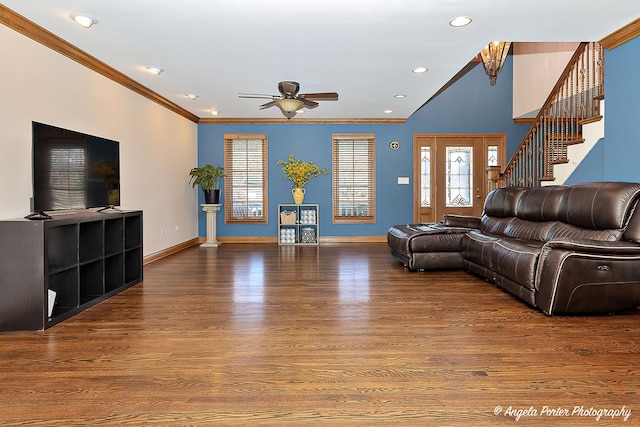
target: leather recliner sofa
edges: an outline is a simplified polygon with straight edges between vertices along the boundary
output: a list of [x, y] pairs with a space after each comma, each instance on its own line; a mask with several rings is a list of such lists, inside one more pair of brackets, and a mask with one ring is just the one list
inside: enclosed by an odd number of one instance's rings
[[[446, 215], [441, 224], [406, 225], [391, 227], [386, 235], [393, 255], [411, 269], [463, 268], [486, 279], [547, 314], [608, 313], [637, 308], [640, 300], [640, 183], [599, 182], [562, 186], [532, 187], [507, 187], [494, 190], [486, 197], [482, 218], [457, 217]], [[442, 245], [443, 237], [433, 230], [429, 231], [430, 226], [450, 231], [444, 233], [447, 245]], [[450, 262], [432, 262], [449, 258]]]

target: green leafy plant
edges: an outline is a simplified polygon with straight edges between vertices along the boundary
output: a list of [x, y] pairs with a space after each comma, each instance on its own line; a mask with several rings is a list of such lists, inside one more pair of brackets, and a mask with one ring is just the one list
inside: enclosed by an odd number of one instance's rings
[[208, 164], [203, 167], [196, 167], [191, 169], [190, 173], [190, 182], [194, 188], [197, 184], [205, 192], [210, 190], [219, 189], [219, 180], [225, 176], [224, 169], [221, 165], [214, 167]]
[[283, 166], [282, 170], [285, 178], [293, 182], [293, 188], [302, 188], [307, 184], [310, 179], [319, 177], [319, 175], [328, 173], [327, 169], [320, 168], [313, 162], [308, 162], [301, 160], [296, 160], [291, 153], [287, 160], [280, 160], [276, 163]]

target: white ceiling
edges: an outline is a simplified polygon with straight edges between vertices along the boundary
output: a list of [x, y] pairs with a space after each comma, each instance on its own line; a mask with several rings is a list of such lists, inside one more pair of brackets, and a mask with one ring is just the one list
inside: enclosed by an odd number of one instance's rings
[[[596, 41], [640, 17], [640, 3], [636, 0], [541, 0], [531, 1], [501, 0], [126, 0], [1, 0], [4, 5], [76, 46], [199, 117], [212, 118], [211, 109], [220, 110], [219, 118], [282, 118], [279, 108], [257, 109], [266, 100], [238, 98], [238, 92], [278, 94], [277, 83], [283, 80], [299, 81], [302, 93], [337, 91], [340, 97], [338, 102], [327, 101], [297, 117], [308, 119], [331, 118], [407, 118], [459, 71], [491, 40], [517, 41]], [[69, 13], [87, 13], [100, 21], [90, 29], [82, 29], [69, 18]], [[473, 22], [463, 29], [448, 26], [449, 19], [462, 15], [471, 17]], [[144, 66], [158, 66], [166, 69], [160, 76], [153, 76], [144, 70]], [[415, 74], [410, 71], [419, 65], [430, 69], [426, 74]], [[187, 92], [200, 95], [195, 101], [186, 98]], [[407, 94], [405, 99], [393, 98], [397, 94]], [[383, 113], [385, 109], [395, 110], [390, 114]]]

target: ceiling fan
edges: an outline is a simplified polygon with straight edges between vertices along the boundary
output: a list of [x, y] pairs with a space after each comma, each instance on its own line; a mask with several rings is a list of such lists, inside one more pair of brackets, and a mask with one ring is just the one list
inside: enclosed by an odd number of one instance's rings
[[259, 109], [265, 109], [274, 106], [278, 106], [287, 119], [294, 117], [297, 111], [303, 108], [315, 108], [319, 105], [317, 101], [338, 101], [338, 94], [335, 92], [309, 93], [300, 94], [299, 91], [300, 86], [298, 82], [290, 81], [283, 81], [278, 83], [278, 88], [280, 95], [255, 94], [249, 93], [239, 93], [239, 98], [249, 98], [270, 99], [272, 100], [259, 106]]

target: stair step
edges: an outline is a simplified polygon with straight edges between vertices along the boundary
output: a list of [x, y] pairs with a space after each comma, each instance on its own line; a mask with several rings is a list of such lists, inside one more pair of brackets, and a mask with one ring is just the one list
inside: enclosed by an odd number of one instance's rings
[[541, 178], [540, 177], [540, 181], [551, 182], [549, 181], [554, 181], [555, 179], [555, 177], [551, 176], [545, 176]]
[[576, 139], [568, 141], [565, 142], [566, 147], [567, 146], [580, 144], [585, 142], [585, 139], [583, 138], [579, 138], [581, 139]]
[[569, 162], [568, 158], [557, 158], [559, 159], [552, 160], [550, 163], [555, 165], [558, 164], [564, 164], [569, 163]]
[[546, 137], [546, 141], [567, 144], [571, 143], [573, 141], [580, 140], [582, 136], [581, 133], [573, 134], [558, 135], [556, 134], [551, 133], [544, 136]]
[[603, 118], [600, 114], [596, 116], [584, 118], [579, 120], [579, 124], [583, 125], [585, 124], [594, 123], [599, 121]]

